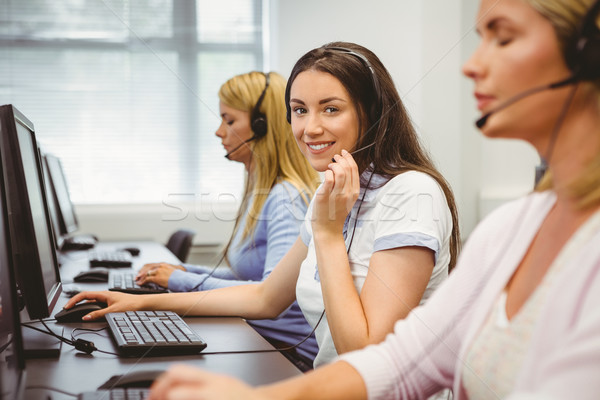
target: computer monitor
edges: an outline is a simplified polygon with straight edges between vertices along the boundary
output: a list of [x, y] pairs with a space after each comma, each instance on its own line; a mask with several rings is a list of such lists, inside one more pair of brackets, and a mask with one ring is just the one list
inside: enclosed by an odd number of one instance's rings
[[78, 230], [78, 222], [72, 201], [71, 200], [66, 178], [60, 159], [52, 154], [46, 153], [45, 158], [51, 183], [55, 197], [57, 209], [57, 214], [59, 218], [60, 230], [60, 235], [68, 235]]
[[57, 202], [55, 196], [54, 190], [52, 186], [50, 174], [48, 169], [47, 154], [41, 152], [42, 165], [44, 180], [46, 195], [48, 206], [49, 215], [53, 233], [55, 246], [57, 250], [61, 249], [65, 241], [65, 235], [61, 233], [60, 219]]
[[49, 218], [42, 171], [42, 166], [32, 123], [12, 105], [0, 106], [0, 124], [1, 144], [0, 148], [2, 175], [4, 182], [10, 234], [12, 246], [12, 257], [18, 285], [30, 319], [36, 319], [49, 317], [61, 293], [61, 284], [57, 260]]
[[16, 284], [12, 264], [10, 234], [8, 229], [6, 205], [4, 199], [4, 183], [0, 178], [0, 302], [0, 400], [19, 400], [24, 398], [25, 376], [25, 365], [18, 306], [17, 301]]

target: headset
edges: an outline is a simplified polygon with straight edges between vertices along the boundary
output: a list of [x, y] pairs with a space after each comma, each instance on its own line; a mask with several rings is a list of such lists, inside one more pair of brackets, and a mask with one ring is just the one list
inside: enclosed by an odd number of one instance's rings
[[378, 110], [381, 103], [382, 98], [381, 91], [379, 81], [372, 65], [366, 56], [356, 51], [347, 48], [341, 47], [325, 47], [325, 50], [332, 50], [342, 52], [353, 56], [359, 59], [365, 66], [369, 70], [377, 100], [376, 103]]
[[555, 89], [582, 81], [592, 81], [600, 78], [600, 30], [596, 24], [597, 17], [600, 11], [600, 0], [597, 0], [587, 12], [583, 18], [579, 28], [573, 38], [569, 41], [564, 53], [565, 61], [571, 72], [569, 77], [560, 81], [551, 83], [546, 85], [538, 86], [522, 92], [514, 96], [479, 118], [475, 123], [478, 128], [482, 128], [486, 123], [490, 116], [520, 100], [541, 91]]
[[[364, 66], [368, 69], [376, 96], [376, 103], [371, 111], [372, 111], [372, 118], [376, 117], [375, 111], [381, 108], [382, 98], [380, 86], [378, 78], [372, 65], [366, 56], [354, 50], [348, 48], [342, 47], [333, 46], [331, 47], [323, 47], [324, 50], [331, 50], [348, 54], [357, 58], [361, 61]], [[287, 107], [287, 112], [286, 116], [288, 123], [291, 123], [291, 111], [289, 107]]]
[[265, 114], [260, 111], [260, 108], [270, 83], [270, 73], [262, 73], [265, 77], [265, 86], [251, 113], [251, 128], [253, 132], [257, 139], [262, 137], [266, 135], [267, 131], [267, 118]]
[[253, 132], [254, 133], [252, 137], [244, 141], [229, 152], [223, 157], [229, 159], [230, 155], [237, 151], [237, 150], [251, 141], [259, 139], [265, 136], [268, 130], [267, 119], [266, 115], [260, 111], [260, 108], [270, 83], [270, 73], [262, 73], [265, 77], [265, 86], [254, 107], [251, 113], [250, 120], [250, 125]]
[[597, 0], [591, 7], [583, 18], [577, 34], [571, 41], [565, 52], [565, 58], [566, 62], [573, 74], [573, 78], [577, 81], [588, 81], [600, 78], [600, 29], [596, 24], [600, 10], [600, 0]]

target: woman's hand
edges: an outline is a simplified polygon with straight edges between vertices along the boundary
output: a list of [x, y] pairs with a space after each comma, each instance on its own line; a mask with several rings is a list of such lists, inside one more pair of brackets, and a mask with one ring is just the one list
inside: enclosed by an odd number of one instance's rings
[[67, 309], [71, 308], [82, 300], [92, 300], [98, 302], [106, 303], [107, 307], [103, 309], [91, 312], [83, 317], [82, 319], [88, 321], [95, 320], [101, 318], [107, 313], [116, 312], [142, 310], [141, 301], [143, 296], [139, 296], [117, 292], [105, 291], [100, 292], [82, 292], [74, 296], [65, 304], [64, 308]]
[[357, 165], [350, 153], [343, 149], [341, 155], [335, 155], [334, 158], [336, 162], [329, 164], [329, 170], [325, 171], [325, 178], [323, 183], [315, 195], [315, 199], [312, 218], [313, 235], [330, 234], [338, 235], [342, 233], [344, 224], [348, 214], [352, 208], [358, 197], [360, 189], [360, 179]]
[[137, 284], [141, 286], [142, 285], [150, 283], [154, 283], [166, 288], [168, 287], [168, 279], [175, 269], [186, 270], [182, 265], [174, 265], [166, 263], [151, 263], [143, 266], [137, 274], [135, 279]]
[[205, 400], [217, 399], [222, 400], [268, 400], [265, 397], [258, 395], [254, 389], [241, 381], [228, 376], [211, 373], [191, 367], [183, 365], [175, 365], [165, 373], [158, 377], [152, 386], [149, 400], [169, 399], [173, 398], [184, 400], [200, 399]]

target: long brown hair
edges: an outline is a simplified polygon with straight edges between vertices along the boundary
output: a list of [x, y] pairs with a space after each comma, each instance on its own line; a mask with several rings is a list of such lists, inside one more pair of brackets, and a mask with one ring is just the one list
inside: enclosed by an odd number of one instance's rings
[[[444, 192], [452, 217], [453, 225], [450, 241], [450, 253], [451, 257], [449, 269], [454, 268], [460, 247], [460, 239], [458, 213], [453, 193], [447, 181], [437, 170], [429, 156], [422, 146], [408, 114], [405, 109], [397, 90], [389, 73], [375, 54], [362, 46], [347, 42], [333, 42], [308, 52], [297, 61], [288, 80], [285, 96], [288, 119], [290, 119], [291, 109], [289, 103], [291, 86], [298, 74], [307, 70], [316, 70], [330, 74], [340, 81], [348, 93], [358, 111], [361, 130], [355, 149], [375, 144], [353, 155], [361, 173], [372, 166], [373, 172], [390, 178], [407, 171], [419, 171], [427, 174], [436, 180]], [[367, 183], [361, 182], [363, 186]]]

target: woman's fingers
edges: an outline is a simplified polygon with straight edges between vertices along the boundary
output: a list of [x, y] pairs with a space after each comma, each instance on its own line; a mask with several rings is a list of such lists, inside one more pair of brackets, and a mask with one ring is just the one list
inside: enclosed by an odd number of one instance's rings
[[160, 265], [160, 263], [147, 263], [149, 264], [145, 264], [138, 272], [136, 276], [136, 280], [137, 279], [140, 277], [144, 276], [150, 271], [159, 267]]
[[68, 309], [72, 307], [79, 302], [83, 300], [94, 300], [106, 303], [108, 303], [108, 298], [106, 292], [81, 292], [73, 297], [65, 304], [64, 309]]
[[104, 315], [113, 311], [110, 306], [100, 310], [94, 311], [82, 317], [83, 320], [87, 321], [91, 321], [99, 319], [103, 317], [104, 317]]

